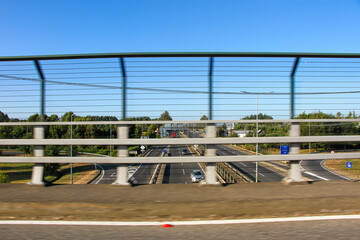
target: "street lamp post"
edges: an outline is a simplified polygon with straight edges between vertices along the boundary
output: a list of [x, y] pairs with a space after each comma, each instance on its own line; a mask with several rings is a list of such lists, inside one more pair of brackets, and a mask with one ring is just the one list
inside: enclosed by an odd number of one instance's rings
[[[71, 180], [71, 184], [73, 184], [73, 167], [71, 162], [70, 165], [70, 170]], [[72, 140], [73, 131], [73, 127], [72, 123], [73, 117], [73, 112], [71, 115], [71, 138]], [[71, 144], [71, 150], [70, 148], [71, 152], [70, 156], [72, 159], [73, 153], [73, 147]]]
[[[273, 91], [265, 92], [254, 92], [240, 91], [241, 93], [246, 94], [255, 94], [256, 96], [256, 138], [258, 138], [259, 129], [258, 128], [258, 96], [260, 94], [269, 94], [273, 93]], [[255, 175], [255, 182], [258, 182], [258, 161], [256, 161], [255, 166], [256, 164]], [[256, 143], [256, 155], [258, 155], [258, 143]]]

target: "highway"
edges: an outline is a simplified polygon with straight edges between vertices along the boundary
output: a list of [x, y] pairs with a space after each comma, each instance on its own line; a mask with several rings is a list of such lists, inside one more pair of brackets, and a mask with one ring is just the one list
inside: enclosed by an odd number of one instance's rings
[[[269, 169], [264, 167], [259, 164], [258, 167], [258, 182], [277, 182], [281, 181], [284, 177], [278, 173], [274, 172]], [[254, 162], [234, 162], [229, 164], [233, 165], [232, 166], [255, 181], [256, 177], [256, 163]], [[219, 145], [216, 146], [217, 150], [217, 156], [234, 155], [248, 155], [245, 153], [227, 146]]]
[[[258, 168], [258, 182], [278, 182], [280, 181], [285, 177], [280, 174], [262, 166], [259, 163]], [[256, 177], [256, 163], [254, 162], [234, 162], [229, 164], [233, 165], [232, 166], [250, 178], [255, 181]], [[243, 155], [248, 155], [248, 154], [236, 149], [223, 145], [216, 145], [217, 155], [220, 156]], [[191, 131], [187, 131], [187, 134], [191, 137], [201, 137], [200, 135]]]
[[[303, 170], [302, 173], [305, 178], [311, 179], [315, 181], [340, 180], [349, 180], [348, 178], [338, 175], [329, 171], [321, 165], [323, 160], [318, 160], [316, 161], [302, 161], [301, 166]], [[267, 168], [262, 166], [259, 163], [258, 168], [258, 182], [277, 182], [283, 180], [284, 176]], [[254, 180], [256, 179], [256, 162], [234, 162], [230, 163], [233, 167], [237, 169], [244, 174]], [[248, 154], [236, 149], [234, 149], [225, 145], [217, 145], [216, 147], [218, 156], [241, 155], [248, 155]], [[282, 169], [289, 170], [289, 167], [279, 163], [273, 162], [271, 163]], [[190, 137], [194, 137], [201, 138], [199, 134], [191, 131], [187, 131], [187, 133]]]
[[[195, 169], [203, 170], [198, 163], [180, 163], [176, 164], [166, 164], [163, 181], [164, 184], [186, 184], [191, 183], [190, 174]], [[339, 180], [348, 180], [348, 179], [328, 171], [322, 165], [320, 160], [318, 161], [302, 161], [301, 164], [303, 176], [316, 181]], [[134, 184], [149, 184], [157, 164], [142, 164], [138, 166], [133, 166], [136, 170], [134, 174], [130, 176], [129, 181]], [[157, 146], [152, 150], [148, 156], [152, 156], [157, 157], [163, 154], [165, 148], [168, 156], [183, 156], [182, 149], [187, 149], [187, 155], [193, 155], [187, 146]], [[110, 184], [114, 182], [116, 178], [116, 165], [112, 164], [102, 164], [103, 172], [93, 183], [98, 184]], [[278, 182], [284, 179], [283, 175], [270, 169], [258, 164], [258, 182]], [[234, 162], [230, 164], [236, 169], [254, 181], [256, 178], [256, 162]], [[225, 145], [216, 145], [217, 153], [218, 156], [240, 155], [247, 155], [247, 153], [238, 150]], [[279, 168], [287, 170], [290, 167], [274, 162], [271, 163]], [[201, 137], [200, 135], [191, 131], [185, 132], [191, 137]], [[180, 137], [179, 133], [177, 132], [175, 137]]]
[[[149, 184], [150, 181], [157, 164], [149, 164], [143, 163], [145, 164], [141, 164], [138, 166], [129, 166], [129, 169], [135, 169], [135, 172], [133, 174], [129, 175], [129, 181], [134, 184]], [[99, 165], [100, 164], [97, 165], [101, 168], [102, 172], [92, 183], [93, 184], [112, 184], [116, 179], [116, 169], [117, 165], [115, 164], [103, 164]], [[162, 151], [167, 147], [165, 146], [158, 146], [153, 149], [148, 156], [161, 156]]]
[[[306, 176], [310, 175], [315, 180], [349, 180], [349, 179], [343, 176], [338, 175], [329, 171], [325, 168], [324, 168], [322, 164], [323, 160], [315, 160], [313, 161], [301, 161], [301, 166], [303, 169], [303, 174]], [[317, 176], [312, 176], [315, 174]]]
[[[164, 176], [163, 183], [168, 184], [178, 183], [179, 184], [185, 184], [192, 183], [191, 180], [190, 175], [193, 170], [202, 170], [199, 164], [197, 163], [180, 163], [176, 164], [166, 164], [166, 166]], [[170, 148], [171, 157], [172, 156], [183, 156], [182, 153], [182, 149], [186, 149], [187, 153], [186, 156], [192, 155], [189, 148], [185, 146], [174, 146]]]
[[[178, 163], [176, 164], [166, 164], [163, 181], [162, 183], [165, 184], [188, 184], [192, 183], [190, 176], [191, 172], [194, 170], [201, 170], [203, 174], [204, 174], [203, 170], [198, 163]], [[186, 146], [168, 146], [167, 150], [168, 152], [168, 156], [180, 157], [183, 156], [193, 156], [193, 154], [190, 149]], [[175, 132], [175, 136], [176, 138], [180, 138], [181, 137], [179, 133], [180, 132]], [[182, 153], [183, 149], [185, 149], [186, 153], [187, 154]]]

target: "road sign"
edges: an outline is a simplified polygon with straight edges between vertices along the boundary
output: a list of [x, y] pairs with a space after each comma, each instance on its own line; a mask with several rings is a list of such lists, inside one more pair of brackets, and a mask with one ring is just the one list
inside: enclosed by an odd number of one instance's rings
[[145, 148], [145, 146], [143, 145], [139, 148], [142, 150], [146, 149]]
[[281, 154], [289, 154], [289, 145], [281, 145]]
[[346, 162], [346, 168], [352, 168], [352, 162]]
[[130, 153], [128, 154], [133, 155], [137, 155], [139, 153], [135, 150], [133, 150], [128, 152]]

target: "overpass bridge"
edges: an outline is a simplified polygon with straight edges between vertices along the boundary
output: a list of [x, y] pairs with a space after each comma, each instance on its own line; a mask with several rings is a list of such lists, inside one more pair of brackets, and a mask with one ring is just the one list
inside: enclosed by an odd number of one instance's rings
[[[360, 62], [360, 54], [275, 53], [115, 53], [113, 54], [95, 54], [0, 57], [1, 103], [0, 110], [11, 118], [0, 123], [3, 132], [14, 127], [27, 127], [31, 139], [20, 136], [16, 138], [6, 136], [0, 139], [0, 146], [34, 146], [33, 157], [0, 157], [0, 162], [36, 163], [33, 169], [32, 184], [43, 184], [44, 163], [92, 163], [113, 164], [117, 165], [115, 184], [124, 185], [129, 184], [127, 166], [131, 164], [161, 164], [202, 163], [207, 184], [218, 184], [216, 169], [220, 165], [229, 175], [231, 171], [222, 164], [235, 163], [241, 169], [241, 164], [262, 162], [285, 161], [290, 162], [286, 182], [303, 181], [300, 161], [308, 162], [329, 159], [356, 159], [360, 156], [357, 152], [329, 154], [300, 154], [300, 145], [311, 143], [357, 144], [360, 138], [357, 134], [341, 133], [325, 136], [301, 135], [301, 127], [312, 126], [319, 124], [358, 124], [359, 120], [354, 112], [359, 109], [356, 100], [360, 95], [357, 72]], [[206, 137], [176, 138], [157, 138], [141, 139], [128, 135], [133, 126], [168, 125], [185, 126], [199, 125], [206, 129]], [[262, 137], [258, 135], [244, 138], [229, 138], [219, 136], [217, 129], [225, 123], [255, 126], [277, 124], [290, 127], [284, 136]], [[187, 146], [202, 145], [207, 147], [203, 156], [153, 156], [137, 158], [129, 157], [128, 146]], [[76, 156], [45, 156], [45, 146], [117, 146], [118, 157], [93, 158]], [[238, 145], [253, 144], [257, 146], [261, 144], [290, 144], [290, 155], [255, 155], [219, 154], [222, 145]], [[87, 127], [94, 125], [108, 126], [109, 130], [116, 126], [116, 132], [110, 133], [110, 137], [92, 138], [48, 137], [48, 129], [52, 126], [71, 128], [75, 126]], [[335, 119], [294, 119], [303, 112], [319, 112], [319, 110], [336, 115]], [[86, 121], [86, 115], [107, 116], [107, 121]], [[55, 121], [45, 121], [45, 116], [62, 115], [64, 119], [54, 117]], [[170, 113], [172, 120], [157, 118], [164, 112]], [[38, 114], [39, 118], [28, 121], [21, 121], [30, 115]], [[271, 119], [259, 119], [259, 112], [274, 117]], [[352, 114], [347, 118], [336, 114], [344, 111]], [[76, 116], [85, 116], [80, 122], [72, 117]], [[70, 111], [72, 115], [65, 119], [65, 114]], [[251, 114], [257, 118], [245, 119]]]

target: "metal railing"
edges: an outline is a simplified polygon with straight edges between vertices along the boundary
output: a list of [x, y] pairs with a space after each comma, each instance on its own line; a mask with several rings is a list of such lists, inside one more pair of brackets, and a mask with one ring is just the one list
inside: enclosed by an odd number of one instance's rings
[[[75, 162], [120, 164], [116, 183], [127, 184], [125, 165], [144, 162], [153, 163], [176, 163], [180, 161], [178, 157], [164, 158], [153, 157], [129, 158], [127, 146], [136, 145], [207, 145], [205, 156], [197, 157], [181, 157], [181, 162], [207, 162], [207, 181], [212, 184], [216, 183], [215, 162], [260, 161], [271, 161], [280, 160], [291, 161], [289, 180], [300, 181], [301, 177], [298, 161], [303, 160], [360, 158], [358, 153], [317, 154], [299, 154], [300, 144], [309, 142], [316, 143], [358, 143], [360, 139], [359, 135], [315, 136], [300, 136], [300, 123], [344, 123], [359, 122], [356, 111], [360, 110], [357, 103], [360, 98], [360, 85], [358, 80], [360, 69], [360, 54], [290, 53], [114, 53], [110, 54], [86, 54], [8, 57], [0, 57], [0, 111], [13, 120], [6, 122], [0, 122], [0, 127], [23, 126], [34, 126], [34, 139], [0, 139], [0, 146], [34, 146], [34, 157], [0, 157], [0, 162], [31, 162], [36, 163], [32, 180], [33, 184], [42, 184], [43, 163]], [[202, 124], [208, 127], [206, 138], [162, 139], [139, 139], [129, 138], [129, 126], [134, 124]], [[292, 126], [288, 137], [216, 138], [216, 125], [224, 123], [286, 123]], [[103, 139], [45, 139], [44, 126], [59, 125], [96, 125], [99, 124], [118, 126], [117, 138]], [[100, 159], [80, 157], [44, 157], [44, 147], [48, 145], [74, 146], [79, 145], [118, 145], [118, 157], [105, 157]], [[213, 146], [220, 144], [262, 144], [265, 143], [289, 143], [291, 155], [222, 156], [218, 157]], [[70, 122], [59, 121], [58, 115], [65, 117], [69, 111], [78, 116], [93, 116], [123, 121], [89, 121], [85, 120]], [[293, 119], [304, 112], [321, 112], [337, 115], [336, 119]], [[259, 116], [259, 112], [274, 118], [270, 120], [237, 120], [252, 115]], [[168, 112], [174, 121], [149, 121], [158, 118], [163, 112]], [[54, 123], [45, 121], [46, 117], [55, 119]], [[203, 121], [195, 120], [205, 116], [207, 120]], [[142, 119], [146, 117], [146, 121], [126, 121]], [[349, 111], [348, 120], [344, 118]], [[39, 123], [35, 118], [38, 113]], [[28, 122], [20, 121], [28, 118]]]
[[119, 119], [144, 116], [155, 118], [165, 111], [170, 112], [173, 119], [186, 120], [193, 120], [205, 115], [211, 120], [220, 119], [238, 119], [256, 113], [257, 105], [260, 112], [280, 119], [293, 118], [303, 112], [320, 111], [346, 114], [360, 109], [353, 101], [360, 99], [360, 87], [358, 83], [360, 59], [360, 54], [289, 53], [114, 53], [112, 54], [94, 54], [0, 57], [0, 93], [1, 111], [21, 120], [32, 114], [64, 114], [70, 110], [79, 115], [114, 116]]
[[[207, 125], [207, 133], [206, 138], [166, 138], [132, 139], [128, 138], [128, 133], [129, 125], [134, 124], [164, 124], [175, 123], [172, 121], [125, 121], [97, 122], [22, 122], [18, 123], [10, 122], [1, 122], [0, 126], [14, 126], [23, 125], [34, 126], [34, 139], [0, 139], [0, 145], [7, 146], [34, 146], [34, 156], [30, 157], [0, 157], [0, 162], [33, 163], [38, 163], [34, 168], [41, 168], [41, 164], [48, 163], [110, 163], [119, 165], [117, 180], [117, 184], [127, 184], [127, 164], [154, 163], [187, 163], [202, 162], [206, 163], [227, 162], [255, 162], [278, 161], [288, 161], [296, 165], [296, 170], [291, 167], [290, 181], [301, 181], [301, 173], [298, 165], [299, 161], [314, 160], [337, 159], [352, 159], [360, 158], [360, 153], [312, 154], [299, 154], [300, 143], [306, 143], [310, 142], [315, 143], [324, 142], [328, 143], [332, 142], [339, 143], [356, 143], [360, 142], [360, 135], [314, 136], [300, 136], [300, 123], [311, 122], [334, 122], [334, 119], [323, 119], [303, 120], [297, 119], [295, 120], [261, 120], [262, 123], [272, 123], [276, 122], [291, 123], [291, 127], [290, 136], [282, 137], [268, 137], [220, 138], [216, 137], [216, 125], [219, 121], [210, 120], [200, 121], [174, 121], [184, 125], [188, 124], [199, 123]], [[116, 139], [49, 139], [44, 137], [44, 127], [51, 125], [116, 125], [118, 130]], [[193, 157], [188, 156], [174, 157], [128, 157], [128, 146], [135, 145], [197, 145], [202, 144], [207, 146], [205, 156]], [[225, 144], [261, 144], [266, 143], [290, 144], [290, 155], [258, 155], [218, 156], [211, 146]], [[111, 145], [118, 146], [118, 157], [108, 157], [96, 158], [73, 156], [75, 157], [48, 157], [44, 156], [44, 146], [49, 146], [51, 145], [71, 146], [86, 145], [97, 145], [102, 146]], [[210, 168], [206, 170], [207, 176], [213, 176], [213, 179], [207, 177], [208, 183], [212, 184], [216, 183], [214, 168]], [[42, 170], [38, 173], [34, 170], [37, 180], [33, 180], [34, 185], [42, 182]], [[360, 119], [336, 119], [336, 122], [360, 122]], [[257, 121], [251, 120], [239, 120], [236, 122], [247, 123], [254, 123]], [[234, 122], [230, 120], [220, 122]]]

